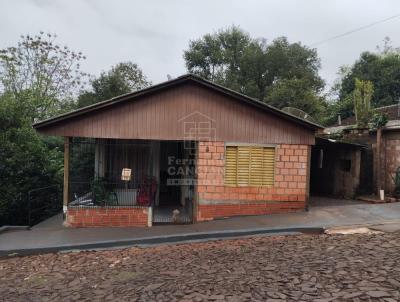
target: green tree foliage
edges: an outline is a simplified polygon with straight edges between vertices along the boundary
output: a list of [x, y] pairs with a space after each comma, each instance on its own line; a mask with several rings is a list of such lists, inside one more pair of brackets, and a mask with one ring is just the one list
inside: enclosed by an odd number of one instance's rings
[[226, 30], [221, 30], [216, 33], [204, 35], [201, 39], [190, 41], [188, 50], [183, 53], [187, 68], [190, 72], [198, 75], [204, 78], [224, 85], [228, 79], [236, 79], [241, 59], [246, 48], [250, 42], [250, 36], [237, 27], [234, 26]]
[[356, 78], [355, 81], [355, 88], [353, 92], [354, 110], [358, 127], [362, 127], [363, 128], [368, 127], [368, 124], [371, 118], [371, 101], [374, 91], [372, 82], [360, 80]]
[[[31, 36], [30, 35], [22, 36], [20, 41], [16, 46], [10, 47], [0, 50], [0, 80], [2, 91], [13, 94], [16, 100], [28, 102], [32, 110], [31, 114], [33, 118], [40, 119], [47, 118], [63, 110], [68, 110], [72, 103], [74, 95], [83, 87], [86, 74], [80, 71], [80, 62], [85, 59], [84, 55], [80, 52], [75, 52], [71, 50], [66, 46], [62, 46], [56, 42], [56, 35], [41, 33], [39, 35]], [[26, 91], [29, 91], [29, 99], [26, 98]]]
[[[80, 62], [86, 58], [81, 53], [72, 51], [66, 46], [62, 46], [56, 42], [56, 36], [42, 32], [38, 35], [32, 36], [21, 36], [21, 41], [15, 46], [0, 50], [0, 224], [27, 224], [27, 195], [30, 190], [55, 185], [60, 185], [62, 181], [63, 164], [62, 139], [51, 137], [41, 137], [31, 127], [32, 122], [56, 115], [72, 108], [74, 99], [78, 91], [83, 87], [86, 74], [80, 71]], [[46, 205], [47, 200], [42, 203], [36, 206]], [[21, 195], [21, 199], [16, 198]]]
[[375, 112], [372, 116], [370, 121], [373, 129], [380, 129], [384, 127], [387, 123], [389, 119], [388, 115], [384, 113], [379, 112]]
[[269, 43], [262, 39], [252, 39], [249, 34], [234, 26], [225, 30], [221, 30], [213, 34], [206, 34], [202, 38], [190, 42], [189, 47], [184, 53], [184, 57], [188, 71], [237, 91], [271, 104], [279, 108], [291, 106], [316, 114], [317, 119], [325, 105], [324, 99], [320, 96], [324, 86], [324, 82], [319, 76], [320, 61], [315, 49], [310, 49], [298, 43], [291, 43], [284, 37], [278, 38]]
[[383, 48], [378, 48], [378, 52], [363, 52], [360, 57], [351, 67], [343, 77], [339, 89], [339, 101], [345, 99], [355, 88], [355, 79], [358, 78], [362, 80], [366, 80], [371, 81], [374, 87], [374, 94], [371, 100], [371, 104], [373, 108], [389, 105], [397, 103], [400, 98], [400, 51], [390, 46], [390, 40], [386, 38]]
[[79, 97], [77, 103], [77, 107], [83, 107], [89, 105], [112, 98], [113, 97], [131, 92], [150, 86], [151, 84], [136, 63], [128, 62], [122, 62], [111, 68], [111, 70], [107, 72], [103, 72], [99, 77], [91, 81], [92, 91], [84, 91]]
[[[33, 189], [47, 186], [58, 183], [61, 183], [63, 167], [62, 156], [62, 150], [57, 140], [49, 138], [47, 142], [42, 139], [31, 127], [30, 108], [29, 103], [18, 100], [11, 94], [5, 94], [0, 97], [0, 226], [5, 224], [18, 225], [23, 225], [27, 223], [27, 192]], [[18, 195], [23, 198], [17, 199]], [[49, 149], [49, 145], [54, 145], [50, 148]]]
[[292, 79], [285, 79], [280, 81], [273, 86], [266, 98], [267, 103], [279, 108], [288, 107], [292, 107], [300, 109], [306, 112], [320, 122], [323, 120], [321, 115], [325, 109], [325, 100], [320, 96], [308, 85], [307, 81], [300, 79], [294, 78]]

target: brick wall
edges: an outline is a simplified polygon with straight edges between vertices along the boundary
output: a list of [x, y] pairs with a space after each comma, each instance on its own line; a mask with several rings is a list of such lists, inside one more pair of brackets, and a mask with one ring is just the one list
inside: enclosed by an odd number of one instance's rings
[[67, 219], [66, 221], [68, 226], [77, 227], [99, 227], [103, 226], [112, 227], [148, 226], [149, 219], [149, 215], [151, 215], [150, 208], [144, 207], [112, 207], [108, 208], [94, 207], [89, 208], [79, 207], [69, 207], [67, 213]]
[[393, 178], [395, 174], [397, 169], [400, 165], [400, 139], [396, 139], [390, 138], [392, 139], [384, 139], [381, 149], [381, 182], [382, 188], [389, 193], [393, 193], [395, 189], [395, 186]]
[[198, 178], [198, 192], [197, 221], [210, 220], [219, 217], [242, 215], [260, 215], [274, 213], [290, 212], [304, 209], [308, 198], [308, 162], [310, 147], [306, 145], [277, 145], [276, 152], [274, 185], [270, 187], [233, 187], [224, 185], [224, 162], [225, 146], [224, 142], [199, 142], [198, 167], [197, 168]]

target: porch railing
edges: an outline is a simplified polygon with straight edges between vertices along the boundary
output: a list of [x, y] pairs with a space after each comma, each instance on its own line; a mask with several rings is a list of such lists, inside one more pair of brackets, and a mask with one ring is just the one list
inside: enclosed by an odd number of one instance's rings
[[67, 206], [82, 207], [146, 207], [154, 204], [157, 183], [150, 179], [146, 181], [136, 182], [131, 181], [129, 182], [118, 181], [110, 182], [98, 179], [88, 182], [70, 182], [70, 200]]

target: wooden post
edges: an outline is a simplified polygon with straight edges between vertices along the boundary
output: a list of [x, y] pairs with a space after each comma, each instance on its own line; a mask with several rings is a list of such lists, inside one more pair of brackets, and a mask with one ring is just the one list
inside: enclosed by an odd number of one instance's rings
[[64, 137], [64, 173], [63, 194], [63, 208], [64, 218], [67, 211], [67, 207], [69, 199], [69, 168], [70, 142], [70, 138], [68, 137]]
[[376, 177], [377, 193], [378, 197], [380, 196], [381, 184], [381, 137], [382, 129], [380, 128], [377, 129], [376, 149], [377, 160], [376, 171], [377, 174]]

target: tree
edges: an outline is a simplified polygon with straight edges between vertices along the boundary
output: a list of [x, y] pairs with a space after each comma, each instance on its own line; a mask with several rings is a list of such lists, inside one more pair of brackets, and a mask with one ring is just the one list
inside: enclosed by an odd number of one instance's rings
[[362, 128], [366, 128], [371, 118], [371, 101], [374, 91], [372, 82], [360, 80], [356, 78], [355, 81], [355, 88], [353, 92], [354, 110], [358, 127]]
[[[32, 36], [28, 35], [22, 36], [20, 42], [15, 46], [0, 50], [0, 225], [7, 224], [27, 224], [27, 195], [30, 190], [50, 186], [62, 184], [63, 166], [62, 139], [53, 137], [42, 137], [33, 130], [31, 125], [33, 121], [50, 117], [72, 108], [74, 99], [78, 92], [83, 86], [87, 74], [80, 71], [80, 62], [85, 59], [82, 53], [72, 51], [66, 46], [62, 46], [56, 42], [56, 36], [42, 32], [38, 35]], [[39, 206], [44, 206], [40, 214], [50, 211], [48, 207], [50, 199], [44, 196], [38, 200]], [[50, 193], [42, 191], [44, 195]]]
[[279, 108], [288, 107], [293, 107], [304, 111], [312, 116], [316, 120], [321, 123], [324, 121], [323, 116], [325, 111], [326, 103], [323, 97], [320, 96], [315, 93], [306, 80], [294, 78], [295, 79], [282, 80], [278, 81], [271, 89], [266, 99], [267, 103]]
[[151, 84], [138, 66], [138, 65], [131, 62], [123, 62], [125, 63], [120, 63], [113, 67], [107, 72], [102, 72], [99, 77], [91, 81], [92, 91], [85, 91], [78, 97], [77, 106], [81, 107], [93, 104], [120, 95], [135, 91], [147, 87]]
[[389, 38], [384, 39], [384, 46], [381, 48], [378, 47], [378, 52], [363, 52], [358, 60], [351, 66], [346, 74], [342, 78], [339, 89], [339, 102], [344, 99], [355, 89], [355, 79], [371, 81], [374, 87], [374, 94], [371, 100], [371, 104], [373, 108], [394, 104], [398, 102], [400, 98], [400, 50], [396, 48], [391, 47]]
[[[297, 83], [302, 82], [304, 87], [317, 98], [324, 85], [323, 80], [319, 77], [318, 72], [320, 64], [316, 51], [307, 48], [298, 43], [289, 43], [285, 36], [274, 40], [269, 44], [264, 40], [255, 40], [246, 50], [241, 62], [241, 75], [240, 80], [246, 86], [242, 89], [250, 95], [255, 97], [268, 103], [272, 96], [269, 96], [277, 85], [282, 92], [282, 86], [290, 82]], [[282, 99], [282, 103], [274, 102], [274, 106], [281, 108], [288, 105], [286, 101]], [[302, 96], [298, 95], [297, 100], [301, 101]], [[301, 105], [305, 107], [306, 103]]]
[[[221, 30], [213, 34], [207, 34], [197, 40], [190, 42], [189, 49], [184, 52], [184, 57], [188, 71], [227, 87], [271, 104], [280, 108], [287, 106], [296, 106], [301, 109], [310, 109], [314, 113], [320, 112], [318, 108], [310, 108], [309, 102], [319, 107], [324, 106], [320, 94], [324, 86], [324, 82], [318, 74], [320, 63], [316, 50], [304, 46], [299, 43], [291, 43], [284, 37], [278, 38], [269, 43], [264, 39], [252, 39], [249, 34], [234, 26], [225, 30]], [[303, 88], [289, 91], [290, 86]]]
[[[35, 36], [23, 35], [17, 45], [0, 50], [0, 81], [3, 93], [12, 93], [16, 100], [25, 101], [29, 100], [33, 118], [41, 119], [49, 117], [59, 112], [64, 108], [69, 108], [65, 103], [71, 103], [78, 90], [82, 88], [87, 74], [80, 70], [80, 62], [86, 58], [81, 52], [76, 52], [71, 50], [66, 46], [62, 46], [56, 42], [56, 35], [41, 33]], [[30, 95], [29, 99], [21, 97], [27, 93]]]
[[[30, 115], [26, 113], [29, 111], [29, 106], [25, 106], [26, 103], [17, 100], [12, 93], [0, 95], [0, 226], [5, 224], [18, 225], [26, 225], [27, 221], [27, 208], [26, 197], [29, 190], [62, 183], [63, 167], [62, 147], [55, 141], [51, 142], [50, 141], [55, 139], [48, 138], [49, 142], [44, 140], [32, 129]], [[48, 147], [49, 143], [53, 143], [53, 148]], [[16, 198], [21, 195], [21, 199]]]
[[226, 83], [229, 78], [233, 78], [234, 79], [240, 66], [240, 61], [243, 54], [250, 41], [249, 35], [236, 26], [233, 26], [225, 30], [221, 30], [213, 34], [207, 34], [198, 40], [190, 41], [188, 50], [184, 51], [184, 57], [186, 66], [189, 72], [196, 74], [206, 79], [222, 84]]

